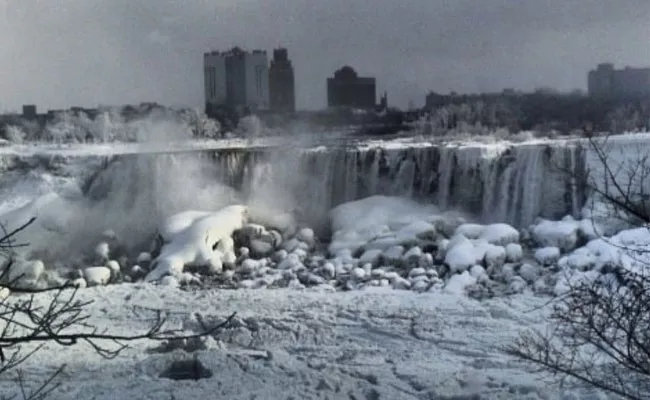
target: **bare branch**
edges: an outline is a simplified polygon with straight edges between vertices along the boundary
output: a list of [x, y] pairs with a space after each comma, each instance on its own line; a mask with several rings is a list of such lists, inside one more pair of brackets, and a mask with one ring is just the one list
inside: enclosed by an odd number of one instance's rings
[[[550, 308], [549, 324], [552, 328], [546, 332], [534, 331], [525, 332], [511, 345], [505, 347], [503, 351], [563, 380], [572, 379], [628, 399], [650, 399], [650, 281], [647, 243], [639, 244], [602, 237], [603, 242], [616, 249], [618, 256], [606, 263], [601, 263], [593, 274], [575, 275], [567, 269], [564, 278], [570, 290], [543, 305]], [[607, 149], [608, 141], [607, 137], [597, 140], [589, 137], [590, 149], [595, 156], [601, 175], [586, 180], [592, 199], [592, 206], [597, 200], [603, 203], [611, 214], [604, 217], [633, 217], [626, 223], [647, 228], [650, 221], [650, 209], [644, 185], [650, 175], [650, 158], [647, 152], [634, 159], [627, 154], [623, 161], [615, 161]], [[599, 235], [599, 231], [592, 220], [594, 232]], [[593, 180], [602, 177], [603, 183]]]
[[[96, 353], [105, 358], [111, 359], [117, 357], [131, 342], [139, 340], [159, 341], [195, 339], [217, 334], [230, 324], [236, 313], [232, 313], [225, 321], [210, 327], [202, 326], [202, 330], [196, 333], [186, 334], [177, 329], [165, 329], [167, 320], [162, 310], [150, 309], [156, 315], [149, 328], [142, 333], [131, 335], [114, 334], [107, 330], [101, 330], [90, 323], [90, 316], [86, 311], [93, 301], [82, 301], [77, 298], [78, 290], [69, 281], [58, 287], [43, 289], [35, 289], [23, 288], [18, 284], [24, 275], [13, 276], [11, 269], [15, 267], [13, 249], [17, 246], [14, 237], [34, 222], [33, 218], [13, 231], [8, 231], [0, 223], [0, 251], [9, 255], [4, 265], [0, 265], [0, 289], [7, 287], [12, 295], [7, 298], [0, 298], [0, 375], [18, 367], [34, 354], [42, 349], [46, 343], [53, 343], [66, 347], [76, 345], [81, 342], [88, 344]], [[65, 367], [61, 366], [41, 385], [33, 391], [28, 391], [25, 385], [23, 371], [19, 369], [17, 380], [22, 398], [31, 400], [42, 399], [58, 387], [59, 383], [54, 383]], [[29, 344], [35, 345], [28, 351], [23, 351], [22, 346]], [[43, 304], [41, 296], [50, 296]]]

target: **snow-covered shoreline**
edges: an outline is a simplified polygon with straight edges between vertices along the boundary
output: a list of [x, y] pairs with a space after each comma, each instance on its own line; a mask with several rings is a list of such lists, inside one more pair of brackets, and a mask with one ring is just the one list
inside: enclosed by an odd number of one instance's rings
[[[354, 149], [365, 149], [379, 147], [386, 149], [416, 147], [421, 146], [482, 147], [524, 146], [550, 144], [586, 144], [587, 139], [576, 137], [514, 139], [486, 137], [465, 138], [443, 137], [427, 137], [419, 135], [412, 135], [387, 139], [368, 137], [356, 137], [345, 133], [331, 134], [311, 134], [292, 135], [245, 138], [241, 138], [174, 140], [140, 142], [68, 143], [27, 142], [22, 144], [10, 143], [0, 146], [0, 155], [50, 155], [75, 156], [169, 153], [207, 150], [237, 150], [296, 147], [308, 151], [316, 151], [324, 146], [344, 146]], [[633, 144], [650, 140], [650, 132], [638, 132], [606, 137], [610, 143], [621, 144]]]
[[[155, 343], [136, 343], [114, 360], [103, 360], [84, 344], [64, 349], [49, 343], [23, 365], [27, 383], [35, 385], [62, 364], [68, 364], [61, 385], [49, 399], [89, 398], [101, 399], [130, 398], [147, 399], [211, 397], [234, 399], [306, 399], [341, 398], [375, 399], [470, 398], [493, 399], [547, 399], [551, 398], [602, 399], [607, 397], [587, 389], [574, 387], [560, 388], [543, 380], [519, 362], [502, 354], [501, 347], [509, 344], [522, 329], [542, 328], [544, 311], [537, 308], [546, 300], [528, 295], [479, 302], [459, 296], [439, 293], [418, 294], [381, 289], [336, 294], [288, 290], [260, 291], [250, 290], [189, 292], [143, 284], [133, 285], [124, 284], [79, 291], [80, 300], [95, 300], [88, 310], [93, 324], [111, 329], [115, 333], [132, 334], [148, 328], [147, 308], [159, 308], [168, 311], [173, 326], [184, 326], [190, 333], [196, 326], [191, 313], [198, 313], [206, 320], [222, 319], [237, 311], [237, 323], [216, 340], [205, 341], [203, 349], [192, 354], [181, 351], [161, 352], [153, 350]], [[194, 354], [214, 374], [212, 378], [196, 381], [176, 381], [158, 377], [175, 359], [193, 359]], [[19, 390], [10, 373], [0, 376], [0, 391], [11, 394]]]

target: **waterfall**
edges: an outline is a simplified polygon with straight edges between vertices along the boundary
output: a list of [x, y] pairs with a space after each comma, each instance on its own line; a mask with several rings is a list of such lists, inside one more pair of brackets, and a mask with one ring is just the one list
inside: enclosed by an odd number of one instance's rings
[[[225, 186], [237, 190], [239, 200], [268, 205], [285, 210], [300, 210], [310, 224], [327, 225], [327, 212], [333, 207], [344, 202], [378, 194], [409, 197], [435, 204], [443, 210], [458, 210], [470, 213], [483, 222], [506, 222], [518, 227], [527, 226], [537, 217], [558, 218], [568, 214], [577, 215], [585, 202], [584, 185], [580, 181], [586, 167], [584, 153], [578, 146], [567, 146], [564, 142], [539, 144], [457, 145], [424, 144], [384, 147], [336, 147], [298, 150], [294, 148], [207, 150], [169, 154], [135, 154], [104, 157], [100, 168], [95, 161], [93, 168], [100, 171], [85, 186], [89, 196], [105, 202], [112, 210], [134, 207], [152, 218], [185, 207], [213, 207], [236, 198]], [[54, 163], [39, 156], [38, 160], [4, 160], [4, 165], [35, 165], [62, 170], [61, 162]], [[209, 190], [208, 185], [220, 183], [218, 190]], [[76, 156], [97, 159], [101, 156]]]

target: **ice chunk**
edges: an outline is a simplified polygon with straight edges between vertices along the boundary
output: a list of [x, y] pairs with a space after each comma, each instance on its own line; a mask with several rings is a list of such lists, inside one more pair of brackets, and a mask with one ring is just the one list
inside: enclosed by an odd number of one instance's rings
[[462, 273], [453, 275], [447, 282], [443, 291], [458, 295], [465, 294], [466, 287], [467, 287], [476, 283], [476, 279], [467, 270]]
[[536, 261], [545, 266], [549, 266], [557, 263], [560, 257], [560, 249], [556, 247], [549, 247], [551, 246], [542, 248], [536, 250], [534, 256]]
[[[197, 218], [189, 219], [190, 224], [186, 225], [188, 218], [178, 218], [178, 214], [172, 217], [163, 225], [168, 236], [168, 242], [162, 248], [160, 254], [153, 263], [155, 268], [145, 277], [147, 281], [158, 280], [166, 275], [180, 276], [185, 266], [194, 265], [207, 267], [210, 272], [220, 272], [223, 264], [223, 253], [215, 248], [222, 240], [229, 242], [234, 231], [241, 229], [248, 219], [248, 212], [247, 207], [239, 205], [231, 205], [211, 214], [197, 213], [191, 215]], [[180, 213], [184, 215], [188, 213]]]
[[458, 235], [456, 240], [451, 240], [445, 256], [445, 262], [453, 273], [466, 271], [467, 270], [476, 263], [476, 250], [473, 243], [462, 235]]
[[382, 254], [382, 250], [377, 249], [375, 250], [369, 250], [365, 251], [359, 259], [360, 264], [370, 263], [376, 266], [378, 265]]
[[522, 246], [516, 243], [510, 243], [505, 246], [506, 253], [506, 261], [515, 263], [520, 261], [523, 257], [523, 251]]
[[108, 267], [100, 266], [94, 267], [89, 267], [84, 270], [84, 277], [89, 286], [100, 285], [106, 285], [110, 281], [111, 275], [111, 271]]
[[530, 264], [526, 263], [520, 266], [519, 270], [519, 274], [526, 282], [531, 283], [535, 282], [539, 275], [539, 268]]
[[507, 224], [503, 223], [498, 223], [485, 226], [482, 232], [480, 233], [478, 238], [486, 240], [490, 244], [501, 246], [505, 246], [512, 243], [518, 243], [520, 238], [518, 230]]
[[459, 226], [454, 232], [454, 236], [458, 235], [462, 235], [469, 239], [478, 239], [483, 233], [486, 227], [482, 225], [470, 223], [466, 223]]
[[487, 267], [499, 267], [503, 265], [506, 261], [507, 257], [507, 253], [505, 248], [500, 246], [494, 245], [490, 245], [487, 249], [485, 255], [485, 259]]
[[547, 247], [556, 247], [565, 252], [571, 251], [576, 248], [578, 241], [578, 233], [580, 225], [577, 221], [556, 221], [542, 220], [541, 222], [534, 226], [531, 232], [533, 240], [540, 246]]

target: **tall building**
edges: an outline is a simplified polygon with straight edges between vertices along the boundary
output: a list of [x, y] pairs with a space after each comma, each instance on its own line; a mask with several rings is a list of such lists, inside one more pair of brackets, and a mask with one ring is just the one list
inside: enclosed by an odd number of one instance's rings
[[266, 51], [256, 50], [249, 52], [236, 47], [226, 52], [219, 52], [215, 51], [204, 54], [204, 76], [206, 111], [222, 106], [226, 106], [237, 111], [241, 111], [245, 109], [256, 110], [269, 109], [268, 59]]
[[287, 49], [284, 48], [274, 49], [269, 71], [269, 82], [270, 106], [272, 110], [283, 112], [294, 112], [296, 108], [295, 95], [295, 83], [294, 72], [292, 64], [288, 57]]
[[588, 91], [590, 96], [607, 97], [627, 97], [650, 96], [650, 68], [637, 68], [627, 67], [619, 70], [615, 69], [613, 64], [609, 63], [603, 63], [598, 65], [596, 69], [588, 72]]
[[333, 77], [327, 78], [327, 98], [329, 107], [375, 108], [376, 104], [376, 80], [372, 77], [359, 77], [354, 69], [349, 66], [345, 66], [335, 72]]

